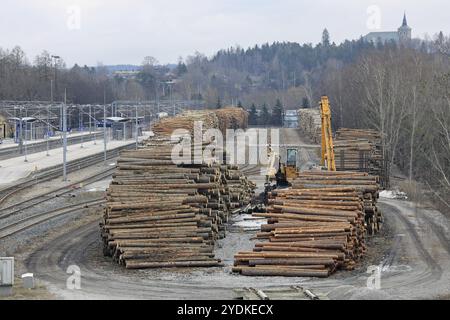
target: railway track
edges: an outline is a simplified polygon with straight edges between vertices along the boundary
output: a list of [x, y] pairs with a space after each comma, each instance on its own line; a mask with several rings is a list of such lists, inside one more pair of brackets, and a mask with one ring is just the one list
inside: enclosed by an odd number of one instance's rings
[[7, 218], [21, 212], [22, 211], [33, 207], [40, 204], [44, 203], [50, 199], [60, 197], [69, 193], [73, 191], [73, 187], [76, 185], [93, 183], [104, 179], [110, 176], [115, 172], [115, 168], [109, 168], [86, 178], [75, 182], [70, 185], [55, 189], [37, 196], [14, 204], [7, 207], [2, 208], [0, 215], [0, 220]]
[[[18, 146], [13, 146], [9, 147], [0, 149], [0, 160], [4, 160], [9, 159], [23, 155], [24, 151], [24, 146], [22, 149]], [[47, 147], [47, 141], [43, 141], [41, 142], [31, 143], [27, 145], [27, 151], [28, 155], [40, 152], [45, 151]], [[76, 136], [68, 137], [68, 145], [79, 144], [83, 142], [86, 143], [90, 142], [94, 140], [94, 133], [92, 135]], [[62, 147], [62, 139], [50, 139], [49, 142], [49, 150]], [[95, 139], [99, 140], [103, 139], [103, 133], [97, 132], [95, 135]]]
[[[19, 192], [43, 182], [52, 180], [61, 176], [63, 166], [62, 164], [39, 171], [13, 185], [7, 187], [0, 190], [0, 206], [8, 199]], [[104, 157], [103, 153], [102, 153], [71, 161], [68, 163], [67, 168], [68, 173], [74, 172], [78, 170], [92, 166], [103, 161]], [[107, 160], [117, 158], [122, 150], [133, 148], [135, 143], [107, 151]]]
[[33, 215], [15, 222], [10, 223], [0, 228], [0, 239], [3, 239], [12, 235], [16, 234], [20, 232], [28, 229], [34, 226], [55, 218], [85, 209], [103, 204], [106, 202], [104, 199], [96, 199], [74, 204], [65, 206], [57, 209], [36, 214]]

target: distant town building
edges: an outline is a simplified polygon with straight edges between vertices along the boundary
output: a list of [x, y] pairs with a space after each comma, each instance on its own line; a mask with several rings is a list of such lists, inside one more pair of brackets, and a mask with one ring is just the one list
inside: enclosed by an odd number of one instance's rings
[[125, 71], [120, 70], [118, 71], [116, 71], [112, 74], [115, 76], [121, 77], [127, 79], [135, 79], [139, 73], [139, 71], [135, 71], [123, 70]]
[[412, 36], [412, 29], [408, 26], [406, 14], [405, 13], [401, 27], [397, 31], [387, 32], [372, 32], [363, 37], [364, 40], [368, 42], [372, 42], [376, 44], [379, 43], [386, 43], [390, 42], [401, 43], [405, 43], [411, 40]]
[[288, 110], [285, 112], [283, 124], [284, 122], [284, 127], [289, 128], [298, 128], [299, 125], [298, 112], [297, 110]]

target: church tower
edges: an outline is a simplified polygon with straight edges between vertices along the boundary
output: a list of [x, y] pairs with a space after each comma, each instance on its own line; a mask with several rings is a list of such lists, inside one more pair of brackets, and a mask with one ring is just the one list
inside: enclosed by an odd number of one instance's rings
[[406, 12], [404, 15], [402, 26], [398, 29], [398, 34], [400, 42], [403, 43], [410, 41], [412, 37], [412, 30], [408, 25], [406, 16]]

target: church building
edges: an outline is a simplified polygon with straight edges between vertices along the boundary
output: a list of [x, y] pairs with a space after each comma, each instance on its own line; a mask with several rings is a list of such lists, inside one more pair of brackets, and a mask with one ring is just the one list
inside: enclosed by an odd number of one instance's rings
[[406, 14], [405, 13], [403, 20], [402, 26], [396, 31], [388, 32], [372, 32], [363, 37], [364, 40], [368, 42], [379, 43], [386, 43], [391, 42], [402, 43], [406, 43], [411, 40], [412, 36], [412, 29], [408, 26]]

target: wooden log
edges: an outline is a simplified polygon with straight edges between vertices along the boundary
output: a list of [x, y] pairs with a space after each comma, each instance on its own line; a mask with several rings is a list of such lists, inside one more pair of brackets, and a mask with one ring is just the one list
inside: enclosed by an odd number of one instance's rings
[[170, 261], [164, 262], [148, 262], [140, 260], [126, 260], [126, 269], [137, 269], [172, 268], [182, 268], [189, 267], [187, 268], [204, 267], [217, 267], [221, 266], [221, 262], [219, 260], [203, 261], [193, 261], [171, 262]]

